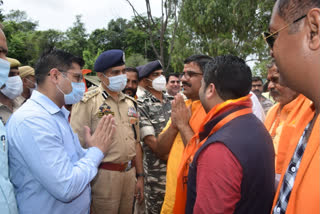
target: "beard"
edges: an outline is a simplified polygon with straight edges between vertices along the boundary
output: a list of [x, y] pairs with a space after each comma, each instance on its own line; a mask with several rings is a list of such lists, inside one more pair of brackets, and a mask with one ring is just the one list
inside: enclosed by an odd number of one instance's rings
[[122, 91], [125, 95], [126, 94], [132, 97], [135, 97], [137, 90], [137, 89], [130, 88], [126, 88]]

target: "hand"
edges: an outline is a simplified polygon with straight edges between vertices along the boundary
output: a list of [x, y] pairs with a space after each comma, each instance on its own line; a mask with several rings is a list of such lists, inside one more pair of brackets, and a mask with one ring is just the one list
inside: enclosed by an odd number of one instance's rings
[[135, 189], [135, 195], [136, 199], [140, 205], [143, 202], [144, 198], [144, 178], [141, 176], [137, 178], [137, 181]]
[[93, 135], [90, 134], [90, 128], [87, 126], [84, 127], [85, 131], [84, 136], [85, 141], [88, 147], [95, 147], [99, 148], [105, 155], [108, 152], [110, 144], [112, 143], [112, 139], [115, 131], [115, 123], [114, 119], [111, 115], [107, 115], [109, 116], [104, 115], [99, 122], [97, 127]]
[[182, 95], [178, 93], [172, 102], [172, 104], [171, 119], [173, 127], [177, 127], [180, 130], [184, 128], [185, 126], [189, 126], [189, 121], [191, 117], [191, 109], [186, 106]]

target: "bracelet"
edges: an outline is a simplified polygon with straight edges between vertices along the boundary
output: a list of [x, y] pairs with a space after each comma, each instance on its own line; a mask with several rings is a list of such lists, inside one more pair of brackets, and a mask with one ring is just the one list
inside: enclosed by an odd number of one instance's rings
[[145, 177], [145, 174], [143, 173], [136, 173], [136, 178], [141, 177]]

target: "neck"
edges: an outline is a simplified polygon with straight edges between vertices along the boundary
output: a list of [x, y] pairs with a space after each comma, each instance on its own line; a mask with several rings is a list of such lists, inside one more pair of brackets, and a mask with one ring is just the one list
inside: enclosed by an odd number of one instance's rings
[[0, 103], [1, 103], [6, 106], [10, 109], [12, 110], [13, 108], [13, 101], [4, 95], [0, 92]]
[[104, 86], [106, 85], [102, 85], [103, 88], [108, 94], [109, 95], [115, 100], [117, 101], [119, 98], [119, 92], [115, 92], [110, 90], [106, 87]]
[[149, 87], [148, 89], [150, 93], [162, 102], [163, 100], [163, 95], [161, 91], [154, 90], [153, 88]]
[[44, 88], [39, 85], [37, 90], [41, 93], [46, 96], [60, 108], [62, 108], [63, 105], [65, 105], [64, 98], [64, 97], [63, 93], [58, 90], [59, 89], [48, 87], [49, 88]]
[[22, 96], [26, 99], [30, 98], [31, 95], [30, 92], [29, 88], [23, 88], [23, 91], [21, 95]]

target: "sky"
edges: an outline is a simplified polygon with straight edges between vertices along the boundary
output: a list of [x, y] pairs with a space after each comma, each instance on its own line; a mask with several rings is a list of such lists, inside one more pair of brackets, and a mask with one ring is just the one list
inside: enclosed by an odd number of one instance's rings
[[[11, 10], [20, 10], [25, 11], [30, 19], [34, 21], [38, 21], [39, 24], [37, 30], [43, 30], [54, 29], [64, 31], [73, 25], [75, 20], [75, 16], [81, 14], [82, 16], [82, 22], [84, 22], [88, 33], [89, 33], [96, 29], [105, 27], [106, 28], [109, 21], [113, 19], [122, 18], [131, 19], [133, 12], [126, 0], [3, 0], [3, 4], [1, 7], [6, 15]], [[140, 14], [146, 12], [145, 0], [130, 0]], [[157, 0], [150, 0], [152, 12], [155, 16], [160, 16], [161, 12], [160, 9], [161, 1]]]

